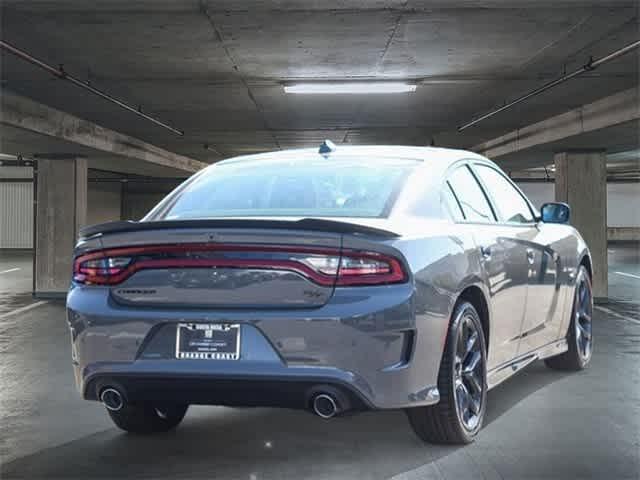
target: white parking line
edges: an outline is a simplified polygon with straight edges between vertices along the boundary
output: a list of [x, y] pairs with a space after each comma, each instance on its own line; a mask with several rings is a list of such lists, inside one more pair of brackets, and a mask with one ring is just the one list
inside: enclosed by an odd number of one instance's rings
[[619, 275], [628, 277], [640, 280], [640, 276], [623, 272], [617, 271], [616, 271], [612, 273], [614, 273]]
[[0, 315], [0, 320], [3, 320], [21, 313], [31, 310], [40, 306], [49, 303], [46, 301], [39, 301], [34, 303], [18, 308], [9, 312]]
[[595, 309], [599, 310], [605, 313], [618, 319], [624, 320], [632, 323], [640, 325], [640, 320], [630, 317], [623, 315], [605, 307], [600, 306], [596, 306]]
[[5, 271], [0, 271], [0, 274], [8, 273], [16, 271], [18, 271], [21, 269], [19, 268], [11, 268], [13, 269], [3, 270]]

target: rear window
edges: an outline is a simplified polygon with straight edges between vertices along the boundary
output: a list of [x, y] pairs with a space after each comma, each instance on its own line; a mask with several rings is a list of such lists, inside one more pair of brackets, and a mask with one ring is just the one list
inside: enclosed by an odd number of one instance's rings
[[390, 210], [407, 176], [418, 162], [410, 160], [376, 160], [369, 161], [332, 158], [328, 159], [292, 160], [258, 160], [233, 162], [219, 165], [189, 181], [178, 194], [170, 196], [156, 211], [153, 220], [188, 219], [226, 217], [277, 217], [282, 216], [305, 217], [387, 217]]

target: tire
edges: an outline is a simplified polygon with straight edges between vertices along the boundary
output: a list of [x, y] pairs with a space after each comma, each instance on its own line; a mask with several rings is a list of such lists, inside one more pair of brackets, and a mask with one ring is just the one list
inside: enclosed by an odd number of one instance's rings
[[[481, 428], [485, 413], [487, 388], [486, 377], [486, 348], [483, 330], [479, 315], [471, 303], [463, 301], [457, 304], [454, 310], [439, 371], [438, 384], [440, 395], [440, 402], [431, 406], [410, 408], [406, 411], [410, 424], [417, 436], [425, 442], [441, 444], [468, 444], [473, 440]], [[467, 354], [460, 355], [462, 345], [468, 345], [475, 331], [475, 338], [472, 350], [467, 349]], [[465, 374], [472, 362], [469, 360], [473, 360], [475, 367]], [[469, 412], [463, 411], [462, 405], [467, 405]], [[470, 384], [476, 385], [479, 390], [472, 388]], [[469, 382], [469, 375], [474, 377], [473, 381]], [[468, 396], [464, 396], [464, 391], [469, 392]]]
[[545, 360], [545, 364], [552, 369], [567, 371], [579, 371], [585, 369], [589, 364], [592, 357], [593, 349], [592, 317], [593, 313], [593, 300], [591, 280], [588, 272], [585, 267], [580, 265], [577, 276], [570, 322], [566, 337], [568, 349], [565, 353]]
[[155, 406], [148, 404], [128, 404], [119, 410], [115, 411], [106, 409], [111, 419], [117, 427], [127, 432], [137, 434], [149, 434], [166, 432], [175, 428], [183, 419], [188, 409], [188, 405], [175, 405]]

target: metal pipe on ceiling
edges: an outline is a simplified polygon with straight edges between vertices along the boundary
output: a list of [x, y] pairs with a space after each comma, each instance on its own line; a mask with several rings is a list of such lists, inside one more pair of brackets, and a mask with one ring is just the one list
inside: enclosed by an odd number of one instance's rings
[[480, 116], [458, 127], [458, 131], [460, 132], [483, 121], [528, 99], [538, 95], [554, 87], [586, 72], [592, 71], [602, 65], [618, 58], [632, 51], [640, 46], [640, 39], [619, 49], [603, 57], [596, 60], [591, 59], [587, 64], [575, 71], [564, 75], [541, 86], [533, 90], [498, 108]]
[[68, 81], [77, 86], [82, 88], [143, 118], [178, 135], [183, 136], [184, 132], [154, 117], [143, 112], [141, 107], [135, 107], [103, 91], [92, 86], [90, 82], [81, 80], [66, 72], [61, 66], [57, 68], [45, 62], [34, 57], [28, 53], [10, 44], [3, 40], [0, 40], [0, 47], [19, 58], [28, 62], [44, 70], [60, 79]]

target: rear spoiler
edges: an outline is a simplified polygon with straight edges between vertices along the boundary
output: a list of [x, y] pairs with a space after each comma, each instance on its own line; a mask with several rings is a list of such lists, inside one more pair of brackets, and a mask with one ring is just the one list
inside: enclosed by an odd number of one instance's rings
[[79, 233], [80, 237], [84, 239], [100, 234], [104, 234], [128, 232], [182, 228], [254, 228], [299, 230], [371, 235], [388, 238], [395, 238], [401, 235], [387, 230], [356, 223], [312, 218], [305, 218], [295, 221], [264, 219], [207, 219], [148, 221], [144, 222], [128, 221], [118, 221], [99, 224], [82, 228]]

